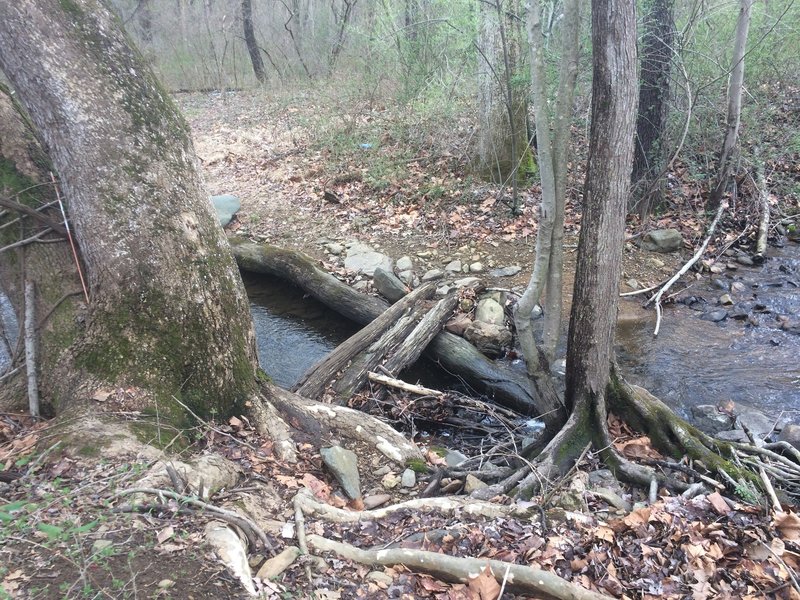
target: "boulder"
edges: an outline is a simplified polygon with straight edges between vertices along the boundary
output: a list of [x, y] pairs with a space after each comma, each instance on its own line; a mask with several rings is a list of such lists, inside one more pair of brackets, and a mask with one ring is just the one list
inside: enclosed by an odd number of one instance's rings
[[469, 341], [480, 351], [487, 356], [494, 357], [501, 355], [503, 350], [511, 344], [512, 338], [511, 332], [504, 326], [477, 321], [473, 321], [464, 333], [464, 337]]
[[393, 263], [392, 259], [384, 254], [378, 252], [371, 247], [360, 242], [352, 242], [348, 248], [344, 263], [345, 268], [351, 271], [364, 273], [369, 276], [373, 276], [376, 269], [380, 267], [388, 272], [392, 272]]
[[236, 196], [229, 194], [225, 194], [221, 195], [211, 196], [211, 201], [217, 213], [218, 218], [222, 227], [224, 227], [228, 225], [236, 212], [240, 209], [241, 205], [240, 200]]
[[704, 404], [692, 407], [691, 412], [694, 420], [694, 424], [701, 430], [711, 435], [715, 435], [720, 432], [729, 430], [732, 428], [734, 421], [732, 416], [718, 410], [717, 406], [709, 404]]
[[392, 303], [397, 301], [405, 296], [409, 291], [403, 281], [402, 281], [392, 273], [383, 269], [381, 266], [375, 269], [373, 277], [373, 283], [378, 292]]
[[505, 323], [505, 315], [503, 307], [493, 298], [483, 298], [478, 302], [475, 316], [475, 320], [488, 324], [501, 325]]
[[644, 237], [642, 241], [642, 245], [646, 250], [654, 252], [666, 253], [673, 252], [682, 248], [683, 240], [681, 233], [675, 229], [662, 229], [648, 232]]

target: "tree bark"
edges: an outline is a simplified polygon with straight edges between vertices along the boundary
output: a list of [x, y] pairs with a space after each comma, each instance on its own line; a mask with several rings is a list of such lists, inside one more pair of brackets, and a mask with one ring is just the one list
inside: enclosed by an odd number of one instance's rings
[[588, 404], [595, 407], [598, 415], [605, 419], [605, 390], [609, 382], [609, 371], [612, 358], [627, 202], [633, 153], [637, 99], [636, 76], [636, 27], [635, 4], [633, 0], [592, 0], [593, 82], [589, 158], [586, 178], [567, 353], [566, 402], [573, 409]]
[[252, 0], [242, 0], [241, 6], [243, 25], [243, 30], [245, 41], [255, 76], [260, 84], [266, 83], [267, 79], [266, 73], [263, 61], [261, 57], [254, 30], [252, 12]]
[[123, 386], [136, 390], [142, 409], [158, 401], [162, 418], [180, 421], [184, 414], [171, 400], [178, 397], [200, 415], [226, 415], [241, 407], [254, 391], [257, 362], [247, 300], [236, 265], [198, 175], [189, 130], [175, 105], [118, 27], [114, 15], [98, 0], [22, 0], [0, 4], [0, 65], [46, 145], [55, 170], [59, 173], [71, 220], [88, 279], [91, 301], [84, 328], [55, 369], [59, 377], [44, 392], [60, 411], [79, 407], [100, 386]]
[[711, 193], [708, 204], [708, 209], [716, 209], [721, 202], [723, 194], [726, 192], [732, 168], [732, 155], [737, 143], [740, 121], [745, 64], [744, 61], [752, 8], [755, 0], [740, 0], [740, 10], [736, 30], [727, 99], [728, 103], [726, 122], [725, 136], [718, 163], [717, 174], [717, 181]]
[[674, 0], [650, 0], [650, 5], [644, 20], [638, 109], [632, 180], [634, 193], [631, 197], [631, 209], [637, 208], [641, 219], [645, 220], [659, 200], [660, 190], [654, 183], [654, 179], [660, 175], [664, 160], [664, 138], [668, 108], [674, 32], [672, 12]]

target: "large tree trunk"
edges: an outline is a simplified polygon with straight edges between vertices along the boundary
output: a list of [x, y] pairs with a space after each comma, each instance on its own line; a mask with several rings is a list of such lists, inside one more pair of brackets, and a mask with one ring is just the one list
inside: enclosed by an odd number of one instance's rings
[[184, 413], [172, 399], [177, 398], [200, 414], [229, 414], [250, 398], [255, 388], [256, 365], [254, 337], [244, 290], [236, 266], [198, 175], [188, 128], [173, 102], [121, 32], [111, 12], [98, 0], [24, 0], [0, 4], [0, 65], [42, 137], [60, 179], [87, 278], [91, 300], [83, 331], [61, 356], [52, 381], [42, 391], [59, 412], [78, 406], [100, 386], [123, 386], [130, 389], [139, 410], [158, 404], [161, 419], [180, 421]]

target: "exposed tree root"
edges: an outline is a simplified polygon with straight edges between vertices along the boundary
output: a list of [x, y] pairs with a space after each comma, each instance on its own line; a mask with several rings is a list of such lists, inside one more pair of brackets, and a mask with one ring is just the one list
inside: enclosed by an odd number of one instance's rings
[[461, 558], [428, 551], [404, 549], [366, 550], [347, 544], [330, 540], [317, 535], [308, 535], [307, 540], [308, 547], [318, 552], [332, 552], [340, 556], [363, 564], [389, 566], [403, 565], [416, 571], [424, 572], [444, 581], [466, 583], [478, 576], [486, 566], [490, 566], [492, 575], [499, 582], [504, 582], [510, 591], [529, 595], [536, 598], [555, 600], [594, 600], [609, 599], [610, 597], [581, 587], [565, 580], [552, 573], [526, 566], [502, 561], [473, 558]]

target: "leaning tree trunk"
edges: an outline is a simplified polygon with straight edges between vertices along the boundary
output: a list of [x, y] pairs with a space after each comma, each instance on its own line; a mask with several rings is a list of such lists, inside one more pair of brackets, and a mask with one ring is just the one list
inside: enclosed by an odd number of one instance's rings
[[195, 157], [187, 125], [173, 102], [126, 39], [108, 8], [96, 0], [22, 0], [0, 3], [0, 65], [44, 141], [69, 205], [69, 214], [85, 270], [91, 301], [83, 330], [75, 341], [61, 339], [63, 353], [51, 388], [42, 390], [60, 412], [77, 407], [100, 387], [126, 386], [138, 410], [157, 405], [162, 419], [179, 423], [184, 413], [174, 399], [178, 399], [199, 414], [229, 414], [247, 401], [255, 389], [256, 365], [254, 338], [245, 293], [235, 264], [195, 168]]
[[737, 23], [727, 99], [728, 103], [725, 134], [723, 145], [718, 162], [717, 181], [711, 193], [708, 204], [709, 209], [716, 209], [721, 202], [723, 195], [727, 189], [733, 161], [732, 155], [737, 143], [740, 120], [745, 66], [744, 61], [752, 8], [755, 0], [741, 0], [739, 17]]
[[252, 12], [252, 0], [242, 0], [241, 6], [243, 25], [243, 30], [245, 41], [252, 65], [255, 76], [259, 83], [263, 84], [267, 81], [266, 73], [263, 61], [261, 57], [254, 30]]

